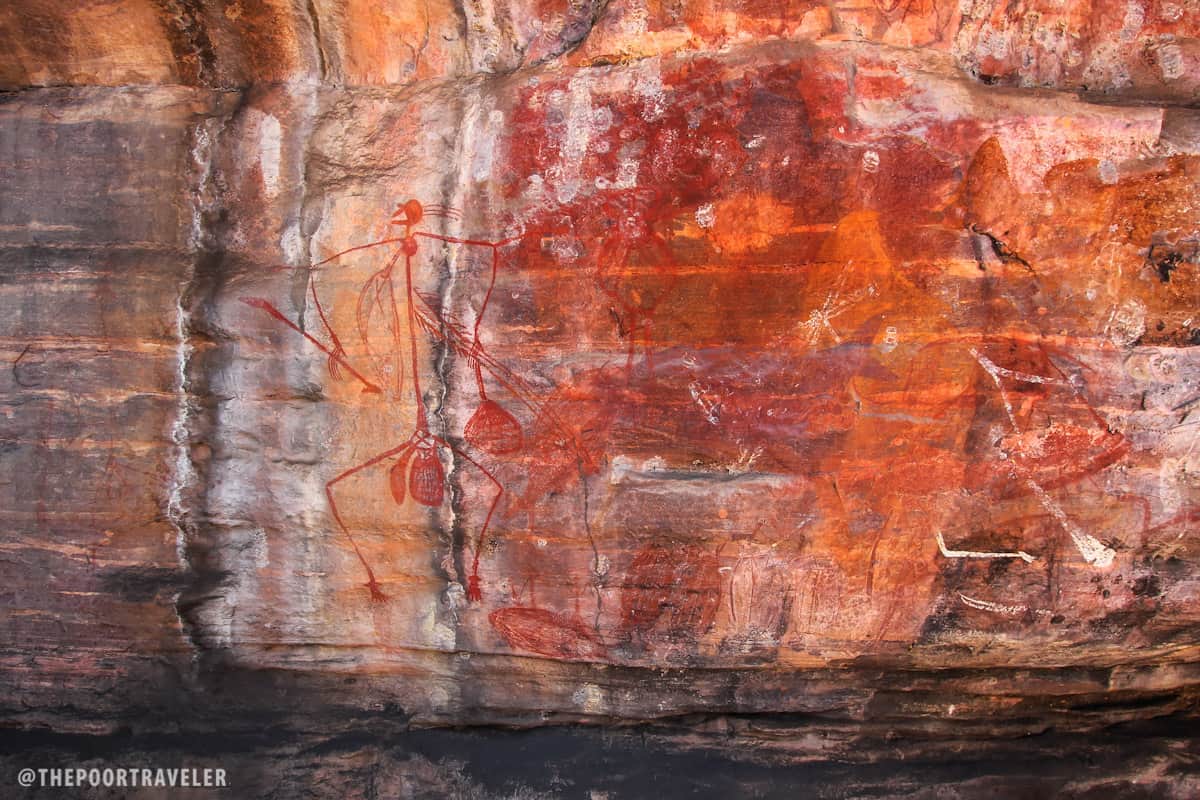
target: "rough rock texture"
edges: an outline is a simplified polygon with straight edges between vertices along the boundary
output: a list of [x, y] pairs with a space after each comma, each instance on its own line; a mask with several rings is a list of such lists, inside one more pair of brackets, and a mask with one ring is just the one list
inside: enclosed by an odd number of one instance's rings
[[0, 625], [6, 766], [163, 762], [226, 766], [244, 796], [793, 796], [801, 784], [818, 796], [1196, 796], [1200, 785], [1194, 728], [1200, 691], [1200, 210], [1200, 6], [1190, 2], [1009, 3], [724, 1], [490, 2], [39, 2], [15, 0], [0, 10], [0, 268], [4, 623]]

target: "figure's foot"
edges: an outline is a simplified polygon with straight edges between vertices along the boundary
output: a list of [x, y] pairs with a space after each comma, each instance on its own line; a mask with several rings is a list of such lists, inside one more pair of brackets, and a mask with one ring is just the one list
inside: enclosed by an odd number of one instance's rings
[[373, 578], [364, 585], [369, 589], [372, 603], [383, 603], [388, 601], [389, 597], [382, 592], [379, 585], [376, 580]]

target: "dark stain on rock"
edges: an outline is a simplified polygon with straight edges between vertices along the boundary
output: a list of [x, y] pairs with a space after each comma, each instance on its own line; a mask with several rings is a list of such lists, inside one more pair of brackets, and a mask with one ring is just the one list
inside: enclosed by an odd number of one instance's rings
[[178, 570], [161, 567], [136, 566], [105, 570], [100, 576], [104, 592], [118, 596], [128, 601], [138, 603], [147, 602], [163, 594], [169, 595], [179, 590], [182, 585], [181, 575]]
[[163, 20], [181, 82], [193, 86], [213, 86], [215, 80], [216, 54], [204, 20], [203, 3], [196, 0], [157, 0], [163, 14]]
[[1142, 597], [1158, 597], [1161, 593], [1161, 588], [1160, 581], [1157, 575], [1148, 575], [1133, 580], [1131, 591], [1136, 595]]
[[1161, 282], [1166, 284], [1170, 281], [1172, 272], [1176, 270], [1183, 261], [1182, 255], [1178, 251], [1173, 251], [1157, 258], [1153, 258], [1153, 249], [1152, 247], [1151, 256], [1152, 262]]

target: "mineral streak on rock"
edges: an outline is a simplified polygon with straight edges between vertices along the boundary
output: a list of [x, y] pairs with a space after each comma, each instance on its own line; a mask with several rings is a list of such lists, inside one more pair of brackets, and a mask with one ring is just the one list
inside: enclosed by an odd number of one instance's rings
[[[85, 4], [15, 0], [0, 8], [0, 369], [4, 717], [14, 745], [59, 755], [86, 740], [111, 753], [189, 752], [158, 734], [231, 732], [207, 753], [227, 754], [244, 745], [271, 754], [268, 767], [236, 761], [245, 790], [263, 794], [317, 774], [354, 797], [365, 761], [385, 794], [554, 795], [551, 771], [455, 766], [454, 754], [512, 747], [501, 735], [413, 731], [453, 726], [533, 727], [550, 723], [645, 724], [643, 745], [573, 730], [549, 763], [568, 774], [591, 747], [618, 761], [642, 747], [684, 773], [705, 755], [728, 760], [727, 791], [765, 791], [771, 780], [828, 782], [828, 794], [933, 792], [909, 761], [930, 765], [931, 783], [952, 784], [958, 764], [977, 781], [949, 791], [1188, 796], [1200, 792], [1194, 733], [1200, 671], [1200, 10], [1184, 0], [1085, 3], [549, 0], [443, 2], [115, 0]], [[592, 796], [643, 796], [644, 772], [575, 771]], [[1046, 744], [1022, 776], [1004, 778], [1021, 735]], [[1073, 774], [1048, 754], [1096, 765]], [[403, 758], [379, 741], [404, 736]]]

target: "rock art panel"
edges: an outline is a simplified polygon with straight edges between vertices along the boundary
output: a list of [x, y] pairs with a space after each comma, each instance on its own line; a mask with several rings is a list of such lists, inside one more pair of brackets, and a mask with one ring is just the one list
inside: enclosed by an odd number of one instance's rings
[[[232, 656], [256, 664], [308, 665], [295, 640], [355, 648], [337, 669], [412, 670], [445, 690], [423, 653], [514, 657], [517, 674], [542, 675], [546, 659], [564, 665], [542, 700], [575, 709], [579, 670], [608, 667], [815, 668], [874, 658], [893, 665], [967, 665], [982, 640], [1000, 665], [1119, 663], [1130, 645], [1154, 653], [1154, 633], [1193, 624], [1194, 577], [1170, 565], [1194, 535], [1197, 469], [1190, 426], [1196, 332], [1195, 156], [1158, 154], [1170, 129], [1163, 110], [1041, 99], [928, 72], [918, 55], [883, 60], [847, 46], [782, 45], [772, 61], [742, 53], [652, 58], [623, 66], [535, 69], [482, 86], [467, 102], [440, 91], [391, 103], [367, 94], [337, 100], [296, 88], [264, 93], [239, 114], [215, 175], [242, 207], [262, 207], [228, 221], [229, 278], [215, 295], [216, 379], [231, 404], [215, 421], [223, 467], [206, 500], [231, 537], [265, 542], [254, 564], [219, 546], [227, 591], [196, 611], [201, 630], [221, 628]], [[599, 715], [616, 703], [601, 682], [584, 705]], [[273, 126], [310, 133], [267, 148]], [[420, 713], [438, 714], [418, 687], [408, 699]]]
[[[290, 786], [307, 758], [343, 789], [366, 762], [386, 766], [344, 796], [432, 782], [460, 793], [512, 795], [506, 757], [529, 741], [502, 729], [576, 723], [637, 725], [596, 751], [668, 754], [681, 773], [713, 752], [800, 772], [821, 761], [849, 794], [927, 790], [883, 766], [937, 764], [957, 781], [964, 761], [1006, 779], [1017, 748], [1036, 743], [1040, 785], [1118, 796], [1136, 780], [1183, 798], [1198, 784], [1187, 747], [1197, 706], [1197, 410], [1200, 376], [1200, 118], [1196, 111], [1196, 8], [1187, 2], [999, 3], [754, 0], [457, 3], [116, 0], [84, 4], [15, 0], [0, 10], [0, 351], [4, 685], [6, 730], [46, 751], [95, 736], [117, 749], [173, 752], [198, 733], [224, 755], [249, 741], [279, 756], [242, 785]], [[561, 795], [560, 773], [538, 764], [537, 786]], [[612, 733], [571, 730], [580, 751]], [[460, 770], [459, 747], [489, 754]], [[604, 781], [625, 776], [587, 754]]]

